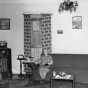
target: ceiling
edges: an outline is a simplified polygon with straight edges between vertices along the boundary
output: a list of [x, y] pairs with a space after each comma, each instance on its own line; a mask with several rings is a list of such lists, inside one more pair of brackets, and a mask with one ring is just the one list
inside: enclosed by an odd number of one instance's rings
[[58, 0], [0, 0], [0, 3], [31, 3], [29, 4], [34, 3], [53, 3], [57, 1]]

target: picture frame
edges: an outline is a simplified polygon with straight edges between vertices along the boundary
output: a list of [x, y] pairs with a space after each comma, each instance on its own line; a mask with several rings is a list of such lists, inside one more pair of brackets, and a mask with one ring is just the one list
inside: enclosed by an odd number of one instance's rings
[[0, 18], [0, 30], [10, 30], [10, 19], [8, 18]]
[[57, 34], [63, 34], [63, 30], [57, 30]]
[[72, 18], [72, 29], [82, 29], [82, 16], [75, 16], [73, 17]]

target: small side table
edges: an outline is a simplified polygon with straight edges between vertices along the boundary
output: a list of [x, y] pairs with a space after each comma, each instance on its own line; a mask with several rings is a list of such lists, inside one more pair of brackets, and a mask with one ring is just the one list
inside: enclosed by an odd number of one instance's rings
[[19, 60], [20, 64], [20, 72], [19, 76], [21, 80], [23, 76], [22, 71], [22, 62], [23, 60], [27, 60], [26, 57], [25, 59], [23, 54], [19, 54], [17, 60]]
[[[50, 88], [57, 88], [59, 87], [55, 87], [57, 86], [53, 83], [58, 81], [59, 82], [68, 82], [72, 84], [72, 88], [75, 88], [75, 85], [74, 80], [61, 79], [51, 79]], [[62, 86], [62, 88], [63, 88], [63, 87]]]
[[[60, 77], [60, 74], [58, 78], [52, 77], [50, 81], [50, 88], [60, 88], [61, 87], [61, 88], [75, 88], [75, 77], [73, 75], [71, 75], [71, 78], [68, 79], [63, 76]], [[68, 87], [68, 85], [67, 84], [70, 84], [71, 87]], [[57, 86], [60, 86], [60, 87]], [[68, 83], [66, 84], [66, 83]], [[66, 84], [66, 85], [65, 84]], [[65, 86], [65, 87], [64, 87]], [[67, 86], [67, 87], [66, 86]]]

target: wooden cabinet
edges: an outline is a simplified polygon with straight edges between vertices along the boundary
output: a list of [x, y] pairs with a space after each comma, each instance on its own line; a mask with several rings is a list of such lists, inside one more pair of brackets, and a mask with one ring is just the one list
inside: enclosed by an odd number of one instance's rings
[[11, 61], [11, 49], [9, 48], [0, 48], [0, 71], [2, 75], [2, 78], [5, 79], [12, 76], [12, 67], [11, 64], [12, 66]]

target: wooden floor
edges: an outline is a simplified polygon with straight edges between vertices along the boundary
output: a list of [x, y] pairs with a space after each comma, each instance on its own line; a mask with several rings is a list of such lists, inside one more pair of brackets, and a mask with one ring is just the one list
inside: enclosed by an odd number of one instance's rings
[[28, 82], [28, 80], [2, 80], [4, 81], [0, 81], [0, 88], [50, 88], [50, 83], [48, 82], [41, 82], [43, 81], [39, 82], [41, 81]]
[[[50, 86], [50, 82], [34, 81], [36, 82], [30, 83], [26, 80], [2, 80], [4, 81], [0, 81], [0, 88], [51, 88]], [[75, 88], [88, 88], [88, 84], [86, 83], [75, 83]], [[73, 88], [71, 86], [69, 87], [67, 83], [66, 86], [62, 86], [62, 87], [58, 85], [54, 85], [52, 88]]]

